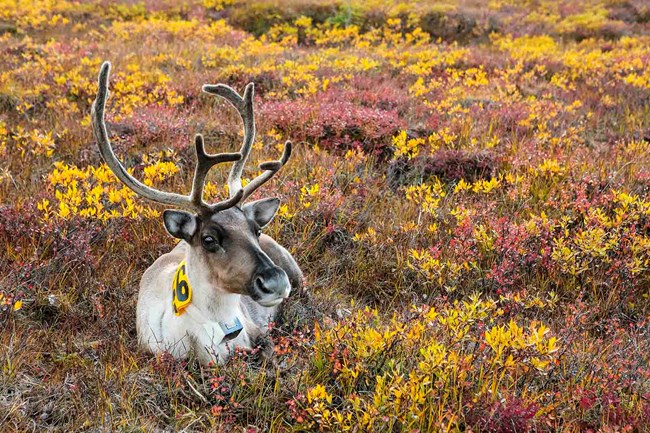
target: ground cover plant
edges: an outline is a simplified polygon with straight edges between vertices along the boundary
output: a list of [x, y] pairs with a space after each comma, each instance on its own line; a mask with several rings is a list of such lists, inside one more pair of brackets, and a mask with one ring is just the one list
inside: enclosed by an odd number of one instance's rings
[[[288, 2], [215, 0], [118, 2], [100, 1], [0, 0], [0, 431], [18, 431], [293, 431], [642, 432], [650, 429], [650, 7], [636, 0], [403, 2], [292, 0]], [[255, 81], [258, 134], [249, 166], [277, 157], [286, 138], [294, 141], [294, 158], [263, 192], [282, 198], [282, 208], [267, 232], [290, 250], [306, 273], [305, 288], [288, 298], [281, 319], [269, 329], [276, 356], [269, 360], [255, 352], [237, 354], [227, 365], [202, 368], [195, 359], [179, 361], [138, 351], [135, 335], [135, 309], [139, 277], [155, 258], [175, 245], [160, 224], [162, 208], [135, 197], [103, 165], [92, 136], [89, 114], [101, 61], [114, 62], [107, 121], [116, 152], [145, 184], [186, 193], [193, 173], [192, 135], [202, 131], [210, 151], [232, 151], [240, 146], [240, 121], [224, 104], [200, 93], [201, 84], [223, 82], [242, 90], [246, 82]], [[216, 169], [205, 189], [206, 199], [224, 197], [226, 178]]]

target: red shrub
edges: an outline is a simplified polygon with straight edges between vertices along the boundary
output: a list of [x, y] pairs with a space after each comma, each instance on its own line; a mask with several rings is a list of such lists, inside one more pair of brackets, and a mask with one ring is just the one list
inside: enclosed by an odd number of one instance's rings
[[[150, 106], [139, 110], [130, 118], [127, 124], [113, 125], [112, 129], [120, 127], [126, 136], [133, 134], [138, 141], [145, 145], [155, 142], [163, 143], [168, 147], [184, 148], [188, 146], [192, 130], [191, 123], [188, 119], [188, 113], [181, 113], [171, 108], [156, 106]], [[121, 129], [117, 129], [118, 134]]]
[[282, 132], [295, 141], [306, 141], [330, 150], [345, 150], [353, 148], [359, 148], [371, 154], [386, 156], [393, 135], [405, 126], [405, 122], [401, 120], [396, 112], [381, 109], [360, 106], [347, 100], [330, 101], [313, 98], [309, 100], [278, 102], [268, 102], [261, 105], [259, 118], [265, 123], [265, 128], [274, 128]]
[[544, 431], [543, 427], [535, 422], [535, 414], [539, 409], [539, 405], [535, 403], [531, 403], [515, 398], [511, 398], [507, 400], [493, 403], [489, 409], [477, 409], [472, 413], [468, 414], [468, 420], [481, 431], [497, 433], [513, 433], [539, 431]]

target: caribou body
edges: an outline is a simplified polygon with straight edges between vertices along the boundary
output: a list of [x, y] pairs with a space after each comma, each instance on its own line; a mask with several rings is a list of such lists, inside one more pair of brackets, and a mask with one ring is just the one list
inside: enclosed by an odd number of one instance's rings
[[[255, 134], [253, 103], [254, 85], [249, 83], [242, 97], [230, 87], [221, 84], [203, 86], [204, 92], [225, 98], [238, 110], [244, 124], [244, 139], [239, 153], [206, 154], [201, 134], [194, 137], [197, 160], [191, 193], [187, 196], [157, 190], [141, 183], [127, 172], [112, 150], [104, 120], [104, 113], [108, 90], [109, 62], [101, 66], [98, 94], [92, 108], [93, 130], [101, 153], [107, 165], [122, 182], [142, 197], [177, 208], [163, 212], [163, 222], [168, 233], [181, 240], [174, 249], [158, 258], [143, 274], [138, 298], [136, 325], [140, 346], [154, 353], [167, 351], [177, 358], [184, 357], [192, 351], [204, 365], [211, 362], [224, 363], [236, 347], [251, 349], [265, 333], [269, 323], [277, 314], [279, 304], [288, 296], [292, 288], [301, 285], [302, 274], [295, 260], [287, 250], [261, 231], [273, 218], [279, 206], [279, 198], [268, 198], [243, 204], [244, 200], [269, 179], [289, 160], [292, 144], [287, 141], [281, 160], [260, 164], [262, 173], [243, 188], [241, 178], [245, 162], [251, 150]], [[226, 162], [233, 162], [228, 181], [230, 198], [214, 204], [206, 204], [202, 198], [205, 179], [212, 166]]]

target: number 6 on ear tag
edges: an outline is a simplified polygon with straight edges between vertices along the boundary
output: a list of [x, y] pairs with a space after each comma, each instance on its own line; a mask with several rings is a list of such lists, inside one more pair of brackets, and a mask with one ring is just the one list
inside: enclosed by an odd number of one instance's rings
[[172, 286], [173, 296], [172, 304], [175, 315], [179, 316], [183, 314], [184, 310], [191, 302], [192, 293], [190, 284], [185, 271], [185, 261], [182, 261], [176, 271]]

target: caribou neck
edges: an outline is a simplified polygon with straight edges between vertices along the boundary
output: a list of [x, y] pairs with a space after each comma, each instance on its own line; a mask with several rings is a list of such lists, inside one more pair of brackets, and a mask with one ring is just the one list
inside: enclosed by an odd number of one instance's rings
[[212, 320], [225, 323], [230, 323], [236, 318], [240, 318], [242, 314], [241, 309], [241, 295], [229, 292], [220, 287], [216, 287], [207, 277], [206, 273], [200, 270], [205, 268], [199, 263], [197, 263], [197, 258], [192, 255], [192, 249], [188, 249], [185, 259], [186, 263], [186, 273], [192, 289], [192, 304], [199, 308], [206, 317]]

